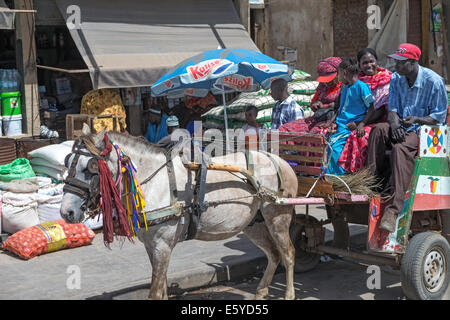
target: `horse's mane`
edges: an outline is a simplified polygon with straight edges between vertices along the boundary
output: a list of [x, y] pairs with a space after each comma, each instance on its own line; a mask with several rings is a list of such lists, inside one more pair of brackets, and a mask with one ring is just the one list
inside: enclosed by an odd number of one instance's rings
[[131, 147], [141, 147], [141, 149], [140, 150], [153, 153], [163, 153], [164, 149], [155, 145], [151, 143], [145, 139], [127, 134], [122, 133], [114, 131], [108, 131], [107, 134], [115, 143], [115, 139], [116, 140]]

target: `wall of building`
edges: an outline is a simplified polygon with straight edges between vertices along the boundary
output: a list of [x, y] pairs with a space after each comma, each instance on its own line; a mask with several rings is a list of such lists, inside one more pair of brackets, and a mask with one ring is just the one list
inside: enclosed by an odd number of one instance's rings
[[313, 1], [309, 0], [266, 0], [266, 8], [259, 13], [259, 19], [255, 20], [265, 25], [261, 28], [264, 39], [260, 36], [258, 42], [264, 46], [260, 50], [278, 60], [285, 60], [284, 51], [278, 49], [280, 47], [289, 47], [297, 50], [297, 63], [296, 67], [311, 74], [315, 77], [316, 75], [317, 62], [333, 54], [333, 47], [332, 0], [317, 0]]
[[368, 4], [367, 0], [334, 0], [334, 6], [333, 13], [334, 19], [333, 23], [334, 29], [334, 55], [342, 57], [342, 58], [355, 57], [358, 51], [366, 47], [369, 41], [367, 23], [368, 16], [367, 11]]
[[421, 0], [409, 0], [409, 21], [407, 39], [408, 42], [416, 45], [423, 49], [422, 42], [422, 17]]

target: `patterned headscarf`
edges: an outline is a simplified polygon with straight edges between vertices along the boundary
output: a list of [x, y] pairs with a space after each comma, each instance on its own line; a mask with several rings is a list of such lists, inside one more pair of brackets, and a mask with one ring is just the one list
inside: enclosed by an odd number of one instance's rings
[[319, 62], [317, 68], [317, 72], [319, 75], [318, 81], [321, 82], [325, 82], [331, 81], [334, 77], [330, 79], [327, 81], [326, 80], [337, 73], [339, 64], [342, 62], [342, 59], [338, 57], [330, 57], [325, 59], [324, 59]]

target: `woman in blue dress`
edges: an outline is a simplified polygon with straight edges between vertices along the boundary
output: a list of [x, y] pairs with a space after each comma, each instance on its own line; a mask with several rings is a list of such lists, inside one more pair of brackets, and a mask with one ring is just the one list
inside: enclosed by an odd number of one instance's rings
[[374, 115], [374, 110], [373, 105], [374, 99], [369, 85], [359, 80], [358, 79], [358, 65], [356, 60], [352, 59], [346, 59], [338, 67], [339, 80], [345, 84], [341, 92], [340, 103], [339, 109], [336, 118], [336, 133], [331, 136], [328, 141], [332, 149], [327, 148], [328, 157], [331, 156], [326, 174], [342, 175], [346, 173], [345, 169], [338, 164], [338, 160], [343, 150], [350, 133], [355, 130], [358, 137], [362, 137], [365, 133], [364, 126], [370, 123]]

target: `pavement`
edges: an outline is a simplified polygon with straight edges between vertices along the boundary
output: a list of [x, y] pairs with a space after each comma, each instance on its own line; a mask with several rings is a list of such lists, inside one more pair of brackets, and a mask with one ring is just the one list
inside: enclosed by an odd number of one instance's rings
[[[103, 236], [100, 232], [94, 239], [92, 245], [58, 251], [42, 255], [29, 260], [23, 260], [6, 251], [0, 251], [0, 299], [27, 300], [45, 299], [56, 300], [113, 299], [125, 295], [131, 299], [144, 299], [142, 292], [149, 289], [151, 280], [151, 266], [144, 246], [137, 238], [134, 244], [127, 240], [121, 243], [116, 240], [109, 249], [103, 245]], [[208, 242], [192, 240], [179, 243], [173, 250], [168, 272], [169, 294], [181, 293], [187, 290], [233, 281], [251, 276], [261, 276], [267, 263], [264, 253], [241, 233], [233, 237], [222, 241]], [[367, 226], [350, 225], [351, 245], [356, 246], [364, 244], [367, 236]], [[319, 219], [326, 219], [326, 213], [323, 206], [310, 206], [310, 214]], [[332, 225], [327, 225], [325, 241], [331, 241], [333, 237]], [[297, 213], [302, 213], [305, 207], [297, 207]], [[141, 292], [133, 297], [132, 292]]]

